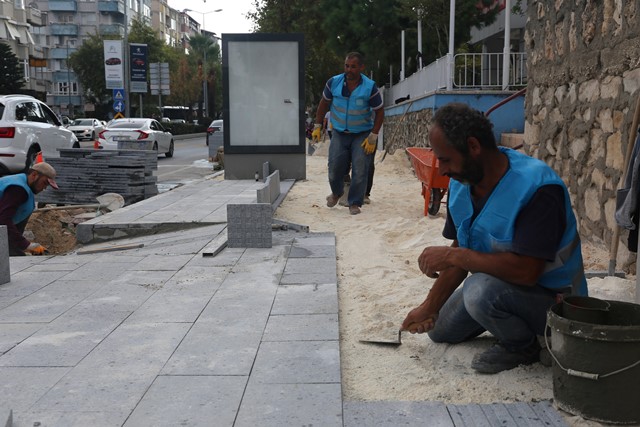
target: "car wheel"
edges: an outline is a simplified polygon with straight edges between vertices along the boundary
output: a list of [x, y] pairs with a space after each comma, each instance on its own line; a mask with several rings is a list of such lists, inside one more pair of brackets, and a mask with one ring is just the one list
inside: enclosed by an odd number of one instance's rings
[[153, 147], [152, 149], [157, 152], [158, 150], [158, 146], [157, 142], [154, 142]]
[[95, 141], [96, 137], [95, 139], [95, 132], [92, 132], [91, 136], [90, 141]]
[[165, 153], [165, 155], [168, 159], [169, 158], [173, 157], [174, 151], [174, 144], [173, 140], [171, 140], [169, 149], [170, 150]]
[[80, 148], [80, 144], [79, 141], [76, 140], [73, 145], [72, 148]]
[[33, 147], [30, 147], [27, 153], [25, 167], [25, 172], [29, 172], [28, 171], [35, 163], [37, 155], [39, 151], [39, 149], [35, 146], [31, 146]]

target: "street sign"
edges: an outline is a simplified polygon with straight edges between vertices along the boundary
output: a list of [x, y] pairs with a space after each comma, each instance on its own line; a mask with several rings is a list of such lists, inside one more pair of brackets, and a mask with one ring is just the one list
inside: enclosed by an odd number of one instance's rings
[[124, 108], [125, 106], [123, 101], [116, 101], [113, 103], [113, 107], [114, 111], [119, 112], [117, 113], [124, 111]]
[[122, 88], [118, 88], [120, 89], [113, 89], [113, 100], [116, 101], [120, 100], [124, 100], [124, 89]]
[[122, 118], [126, 117], [120, 112], [117, 112], [114, 116], [113, 118], [116, 119]]

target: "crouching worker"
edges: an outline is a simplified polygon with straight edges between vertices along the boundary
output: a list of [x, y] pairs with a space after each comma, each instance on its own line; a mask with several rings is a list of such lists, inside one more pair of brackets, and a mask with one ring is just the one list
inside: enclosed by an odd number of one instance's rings
[[7, 226], [9, 248], [11, 256], [22, 256], [28, 253], [35, 255], [42, 255], [46, 252], [46, 248], [38, 243], [28, 241], [23, 235], [28, 220], [35, 207], [35, 200], [34, 195], [46, 189], [49, 185], [55, 189], [59, 189], [55, 180], [56, 170], [49, 163], [42, 162], [33, 165], [26, 173], [11, 175], [0, 178], [0, 225]]
[[474, 338], [488, 330], [497, 340], [497, 344], [485, 351], [474, 356], [471, 367], [479, 373], [493, 374], [538, 361], [540, 352], [537, 336], [544, 334], [547, 310], [555, 303], [559, 294], [588, 295], [579, 238], [567, 188], [557, 174], [543, 162], [507, 148], [497, 147], [491, 123], [482, 113], [462, 104], [447, 104], [435, 113], [429, 136], [430, 144], [439, 162], [439, 172], [451, 178], [444, 237], [453, 240], [452, 246], [426, 247], [418, 258], [419, 269], [429, 277], [436, 279], [424, 302], [409, 312], [400, 328], [415, 333], [427, 333], [434, 342], [455, 344]]

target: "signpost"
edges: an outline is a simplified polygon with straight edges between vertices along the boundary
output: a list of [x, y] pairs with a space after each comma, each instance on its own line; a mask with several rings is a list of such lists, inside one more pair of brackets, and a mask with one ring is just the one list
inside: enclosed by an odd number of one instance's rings
[[150, 83], [151, 95], [159, 95], [159, 107], [162, 108], [162, 95], [170, 95], [170, 88], [169, 65], [168, 63], [149, 63], [150, 77]]

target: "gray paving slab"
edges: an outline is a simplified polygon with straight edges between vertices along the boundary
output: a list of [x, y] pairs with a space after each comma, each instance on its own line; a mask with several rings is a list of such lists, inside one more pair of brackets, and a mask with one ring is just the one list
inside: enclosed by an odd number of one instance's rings
[[124, 324], [115, 331], [69, 373], [50, 389], [45, 394], [31, 409], [38, 412], [50, 410], [77, 411], [96, 411], [117, 412], [121, 410], [133, 410], [144, 392], [146, 391], [188, 330], [190, 324], [165, 324]]
[[14, 323], [23, 322], [27, 323], [36, 322], [50, 322], [93, 293], [102, 285], [96, 281], [56, 281], [21, 299], [8, 306], [0, 309], [0, 323]]
[[244, 376], [158, 376], [124, 425], [126, 427], [152, 426], [156, 427], [195, 426], [233, 426], [248, 377]]
[[13, 427], [51, 426], [60, 427], [84, 427], [88, 426], [97, 427], [121, 427], [129, 415], [129, 411], [124, 410], [118, 411], [64, 411], [46, 410], [48, 411], [38, 412], [27, 411], [14, 413], [14, 422]]
[[140, 270], [155, 271], [162, 270], [175, 272], [184, 266], [193, 256], [193, 254], [181, 255], [165, 255], [153, 254], [147, 256], [129, 268], [131, 270]]
[[337, 275], [336, 270], [336, 262], [335, 258], [304, 257], [306, 258], [288, 258], [283, 275], [287, 276], [297, 274], [325, 274], [334, 277]]
[[364, 426], [391, 427], [403, 426], [412, 427], [451, 427], [455, 425], [452, 420], [445, 404], [437, 402], [388, 401], [363, 402], [359, 401], [345, 401], [343, 405], [344, 417], [344, 427], [360, 427]]
[[257, 324], [253, 321], [245, 322], [238, 318], [238, 325], [215, 324], [210, 322], [196, 323], [189, 332], [162, 370], [162, 375], [229, 375], [248, 376], [251, 371], [260, 342], [264, 325]]
[[0, 326], [0, 356], [8, 351], [40, 329], [44, 325], [32, 323], [19, 323], [15, 324], [5, 323]]
[[109, 284], [118, 285], [116, 284], [142, 286], [154, 290], [161, 289], [164, 285], [175, 273], [173, 270], [130, 270], [118, 272], [121, 273], [107, 282]]
[[273, 314], [323, 314], [338, 313], [338, 303], [337, 284], [321, 284], [317, 285], [279, 285], [276, 296], [271, 312]]
[[0, 405], [0, 426], [7, 427], [12, 427], [13, 425], [13, 414], [11, 409], [3, 408]]
[[254, 384], [250, 383], [247, 388], [234, 427], [251, 427], [255, 426], [268, 427], [297, 426], [342, 426], [341, 387], [339, 383], [325, 384]]
[[332, 283], [337, 283], [337, 276], [335, 272], [327, 272], [323, 273], [284, 273], [280, 281], [281, 285], [293, 285], [316, 284], [318, 285]]
[[14, 411], [14, 417], [22, 411], [26, 411], [33, 405], [52, 387], [69, 372], [70, 368], [56, 367], [0, 367], [0, 394], [2, 398], [0, 406]]
[[[128, 268], [130, 263], [124, 262], [114, 263], [116, 262], [102, 263], [92, 262], [94, 263], [85, 264], [71, 272], [66, 272], [63, 279], [71, 281], [80, 281], [99, 280], [103, 283], [106, 283], [118, 277], [122, 272]], [[50, 275], [54, 273], [46, 273]]]
[[164, 288], [168, 290], [174, 288], [177, 290], [187, 291], [192, 290], [196, 292], [207, 291], [216, 291], [224, 279], [228, 276], [230, 269], [226, 266], [201, 266], [188, 264], [177, 272], [165, 283]]
[[340, 361], [338, 341], [290, 341], [288, 342], [262, 342], [254, 366], [250, 381], [254, 381], [260, 384], [288, 384], [313, 383], [317, 384], [328, 383], [340, 383]]
[[216, 290], [215, 288], [209, 291], [195, 291], [192, 289], [187, 292], [183, 290], [175, 288], [163, 289], [155, 293], [147, 300], [127, 319], [127, 323], [191, 323], [195, 322], [202, 311], [214, 294]]
[[335, 340], [339, 339], [338, 314], [296, 314], [292, 315], [270, 315], [261, 341], [314, 341]]
[[25, 270], [12, 274], [11, 282], [0, 285], [0, 299], [4, 296], [14, 296], [23, 297], [29, 295], [46, 286], [69, 273], [65, 271], [49, 272], [51, 271], [41, 272], [29, 272]]
[[95, 305], [78, 305], [49, 324], [40, 324], [40, 329], [0, 357], [0, 366], [67, 366], [72, 367], [76, 365], [85, 357], [129, 316], [131, 311], [113, 309], [118, 306], [110, 304], [102, 307]]
[[315, 245], [303, 246], [294, 244], [289, 255], [289, 258], [332, 258], [335, 262], [336, 256], [336, 250], [335, 245]]

